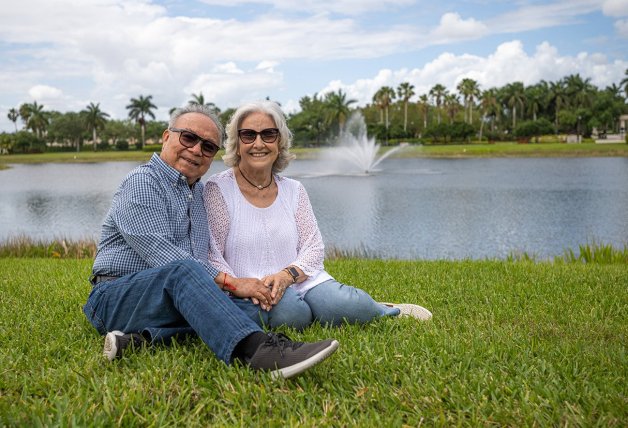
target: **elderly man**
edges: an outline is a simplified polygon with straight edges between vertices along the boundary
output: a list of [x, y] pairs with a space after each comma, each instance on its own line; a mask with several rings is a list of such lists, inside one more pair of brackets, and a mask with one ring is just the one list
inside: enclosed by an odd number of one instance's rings
[[148, 163], [131, 171], [121, 184], [113, 199], [111, 207], [105, 219], [91, 278], [92, 291], [83, 309], [88, 319], [101, 335], [105, 335], [104, 355], [110, 360], [121, 357], [125, 348], [157, 343], [169, 343], [173, 337], [193, 333], [197, 334], [219, 359], [230, 365], [236, 358], [254, 369], [270, 371], [272, 376], [287, 378], [298, 374], [323, 360], [337, 349], [338, 341], [328, 340], [312, 343], [293, 342], [282, 334], [266, 333], [232, 302], [228, 294], [253, 296], [260, 305], [270, 308], [270, 290], [259, 280], [251, 278], [234, 279], [230, 282], [207, 261], [210, 247], [207, 216], [202, 197], [204, 185], [199, 181], [207, 171], [222, 143], [223, 127], [207, 106], [192, 104], [172, 112], [168, 129], [163, 132], [163, 147], [160, 155], [154, 154]]

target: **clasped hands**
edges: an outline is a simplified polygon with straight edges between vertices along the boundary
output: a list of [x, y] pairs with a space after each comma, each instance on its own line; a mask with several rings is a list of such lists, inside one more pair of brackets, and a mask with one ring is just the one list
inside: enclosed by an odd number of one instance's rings
[[217, 278], [222, 280], [221, 284], [223, 289], [240, 298], [249, 299], [255, 304], [260, 306], [263, 310], [270, 311], [281, 299], [286, 289], [293, 284], [292, 276], [283, 270], [274, 274], [268, 275], [260, 279], [254, 278], [235, 278], [224, 274], [219, 274]]

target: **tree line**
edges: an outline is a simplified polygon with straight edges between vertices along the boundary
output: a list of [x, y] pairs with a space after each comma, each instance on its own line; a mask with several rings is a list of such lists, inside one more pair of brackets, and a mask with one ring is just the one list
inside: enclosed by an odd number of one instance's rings
[[[596, 130], [601, 134], [619, 132], [619, 116], [628, 113], [628, 68], [622, 81], [601, 89], [592, 84], [590, 78], [584, 78], [577, 74], [569, 75], [555, 82], [542, 81], [526, 87], [522, 82], [513, 82], [500, 87], [482, 88], [477, 81], [464, 77], [452, 92], [441, 84], [434, 85], [427, 93], [417, 94], [414, 85], [404, 81], [396, 87], [384, 86], [375, 92], [370, 103], [361, 108], [341, 90], [320, 95], [304, 96], [299, 100], [300, 112], [288, 115], [288, 123], [295, 137], [295, 146], [315, 146], [331, 145], [351, 114], [358, 111], [364, 116], [369, 134], [385, 144], [393, 144], [399, 140], [427, 143], [445, 143], [453, 141], [527, 139], [545, 134], [572, 133], [588, 137]], [[167, 123], [155, 120], [156, 107], [150, 95], [130, 99], [127, 107], [128, 119], [115, 120], [101, 110], [99, 103], [91, 103], [79, 112], [47, 111], [36, 101], [8, 110], [7, 117], [15, 125], [15, 133], [0, 133], [0, 148], [3, 152], [20, 153], [59, 150], [79, 150], [88, 141], [92, 150], [125, 150], [133, 146], [142, 150], [147, 140], [158, 143]], [[235, 108], [222, 110], [199, 94], [193, 94], [188, 102], [209, 105], [224, 123], [228, 121]]]

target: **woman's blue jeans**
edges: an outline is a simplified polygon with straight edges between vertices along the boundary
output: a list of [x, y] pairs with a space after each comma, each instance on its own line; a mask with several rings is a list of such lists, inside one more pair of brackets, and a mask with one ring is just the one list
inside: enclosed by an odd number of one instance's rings
[[287, 289], [279, 303], [269, 312], [260, 310], [259, 306], [251, 305], [247, 300], [237, 299], [233, 300], [252, 319], [260, 325], [264, 325], [273, 328], [284, 325], [300, 330], [317, 321], [324, 325], [338, 326], [344, 322], [353, 323], [366, 323], [383, 316], [399, 316], [399, 309], [386, 306], [375, 301], [369, 294], [362, 290], [331, 279], [320, 284], [306, 292], [305, 296], [301, 297], [291, 288]]
[[168, 343], [175, 336], [181, 336], [196, 333], [218, 358], [227, 363], [231, 362], [234, 348], [243, 339], [252, 333], [262, 330], [249, 316], [239, 309], [254, 305], [247, 301], [236, 306], [233, 300], [217, 287], [213, 279], [199, 263], [189, 260], [180, 260], [163, 266], [142, 271], [112, 280], [101, 282], [94, 286], [83, 310], [88, 319], [101, 335], [114, 330], [119, 330], [126, 333], [139, 332], [149, 335], [153, 343], [160, 342]]

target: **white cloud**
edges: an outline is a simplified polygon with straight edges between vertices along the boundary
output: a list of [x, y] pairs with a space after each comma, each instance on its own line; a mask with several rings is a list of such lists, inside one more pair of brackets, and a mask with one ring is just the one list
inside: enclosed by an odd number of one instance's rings
[[608, 16], [619, 17], [628, 16], [628, 0], [604, 0], [602, 6], [602, 10], [604, 14]]
[[290, 0], [200, 0], [204, 3], [210, 5], [232, 7], [244, 5], [266, 5], [278, 10], [308, 12], [313, 13], [336, 13], [348, 15], [357, 15], [365, 13], [386, 10], [397, 7], [408, 6], [415, 4], [417, 0], [302, 0], [298, 1]]
[[360, 105], [371, 103], [372, 97], [376, 90], [385, 85], [395, 88], [402, 82], [407, 81], [415, 86], [415, 99], [422, 94], [426, 94], [437, 83], [443, 84], [450, 92], [455, 92], [457, 84], [461, 79], [467, 77], [476, 80], [482, 90], [492, 87], [500, 87], [515, 81], [522, 81], [526, 86], [538, 83], [541, 80], [556, 81], [568, 75], [577, 73], [586, 78], [591, 78], [591, 83], [601, 88], [620, 81], [623, 77], [624, 71], [628, 66], [628, 60], [618, 60], [611, 62], [603, 55], [583, 52], [575, 56], [561, 56], [556, 48], [547, 42], [539, 44], [532, 55], [526, 54], [522, 42], [516, 40], [500, 44], [494, 52], [485, 57], [467, 54], [457, 55], [445, 52], [421, 68], [393, 70], [383, 68], [373, 78], [356, 80], [355, 82], [345, 84], [339, 81], [332, 81], [319, 92], [323, 93], [342, 89], [352, 98], [358, 99]]
[[[174, 8], [186, 5], [185, 1], [141, 0], [94, 0], [79, 2], [71, 0], [22, 0], [0, 10], [0, 129], [6, 129], [2, 112], [34, 98], [41, 103], [46, 96], [46, 107], [63, 111], [83, 109], [89, 102], [101, 102], [101, 107], [115, 118], [125, 117], [128, 100], [139, 95], [153, 95], [153, 102], [159, 106], [158, 118], [165, 118], [169, 109], [187, 102], [191, 93], [203, 92], [207, 99], [223, 107], [234, 106], [242, 101], [267, 96], [290, 98], [283, 106], [298, 106], [297, 97], [317, 86], [324, 86], [320, 92], [342, 89], [352, 98], [369, 103], [373, 93], [383, 85], [395, 86], [408, 79], [422, 92], [440, 80], [449, 86], [462, 77], [471, 77], [486, 84], [515, 79], [555, 79], [574, 72], [590, 75], [601, 81], [616, 79], [616, 69], [623, 67], [625, 54], [619, 51], [617, 65], [595, 55], [561, 57], [550, 44], [539, 46], [533, 54], [526, 54], [520, 41], [501, 44], [490, 56], [445, 53], [427, 58], [420, 56], [431, 46], [452, 43], [452, 53], [459, 42], [519, 31], [542, 28], [551, 31], [600, 11], [615, 19], [615, 32], [628, 38], [628, 20], [621, 17], [627, 0], [554, 0], [550, 2], [527, 2], [502, 3], [500, 16], [484, 2], [472, 2], [479, 9], [484, 8], [481, 19], [456, 10], [462, 3], [428, 5], [414, 0], [206, 0], [206, 4], [223, 6], [219, 14], [213, 14], [213, 8], [194, 4], [193, 11], [204, 7], [210, 17], [200, 13], [197, 17], [175, 16]], [[371, 71], [376, 60], [382, 63], [381, 70], [366, 78], [348, 77], [347, 63], [355, 60], [359, 76], [365, 76], [359, 67], [365, 63]], [[406, 57], [405, 68], [392, 69], [388, 60], [397, 60], [402, 54]], [[316, 67], [318, 75], [312, 76], [307, 64], [325, 64], [326, 70]], [[308, 84], [308, 89], [287, 86], [288, 82], [300, 81]], [[299, 74], [298, 78], [283, 79], [286, 69]], [[310, 82], [321, 82], [322, 73], [329, 73], [328, 85]], [[233, 18], [217, 18], [230, 10], [235, 11]], [[609, 31], [599, 35], [610, 39]], [[486, 52], [486, 44], [477, 51]]]
[[628, 19], [624, 19], [620, 20], [617, 20], [614, 24], [614, 26], [617, 32], [621, 37], [628, 38]]
[[274, 61], [261, 61], [256, 67], [257, 70], [266, 70], [270, 72], [274, 72], [274, 68], [278, 66], [280, 62]]
[[202, 92], [207, 99], [220, 106], [236, 106], [242, 102], [264, 98], [281, 87], [283, 80], [283, 74], [266, 69], [242, 70], [231, 63], [221, 67], [217, 67], [211, 72], [198, 75], [184, 87], [184, 93], [189, 94]]
[[434, 30], [432, 31], [430, 39], [435, 43], [446, 43], [458, 40], [467, 40], [481, 37], [487, 34], [488, 28], [483, 23], [479, 22], [472, 18], [464, 20], [456, 13], [446, 13], [441, 18], [439, 26]]
[[57, 88], [45, 85], [35, 85], [28, 91], [30, 96], [35, 100], [46, 102], [55, 101], [63, 96], [63, 91]]
[[576, 22], [584, 15], [592, 13], [600, 9], [600, 0], [557, 0], [552, 2], [542, 2], [538, 3], [528, 2], [521, 2], [522, 6], [514, 10], [509, 10], [499, 15], [493, 17], [485, 22], [491, 33], [495, 34], [506, 33], [513, 33], [567, 25]]
[[215, 73], [229, 74], [236, 75], [240, 75], [244, 73], [234, 62], [227, 62], [229, 63], [219, 64], [217, 65], [212, 68], [212, 72]]

